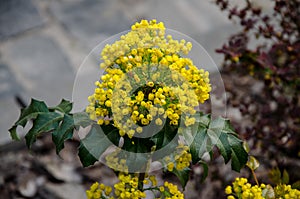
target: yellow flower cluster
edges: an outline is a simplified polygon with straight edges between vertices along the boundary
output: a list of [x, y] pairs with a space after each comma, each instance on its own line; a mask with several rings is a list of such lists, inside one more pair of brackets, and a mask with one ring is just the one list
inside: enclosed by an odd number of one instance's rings
[[[164, 182], [164, 184], [160, 186], [157, 186], [157, 181], [156, 176], [152, 175], [148, 176], [146, 173], [145, 178], [142, 183], [143, 183], [142, 191], [138, 189], [139, 185], [138, 176], [137, 174], [128, 174], [120, 173], [118, 177], [120, 181], [114, 185], [114, 195], [111, 187], [100, 184], [97, 182], [92, 185], [89, 190], [86, 191], [87, 199], [115, 199], [113, 198], [120, 199], [135, 199], [146, 198], [145, 190], [158, 191], [160, 192], [160, 198], [169, 199], [184, 199], [184, 194], [178, 189], [177, 185], [168, 182]], [[144, 185], [148, 185], [148, 188], [144, 188]]]
[[229, 195], [227, 198], [229, 199], [233, 199], [237, 198], [242, 199], [261, 199], [265, 198], [262, 195], [262, 190], [266, 187], [264, 184], [252, 186], [248, 181], [246, 178], [236, 178], [234, 182], [233, 181], [233, 186], [227, 186], [225, 190], [225, 193]]
[[105, 186], [104, 184], [100, 184], [97, 182], [95, 182], [90, 188], [90, 189], [86, 191], [87, 199], [99, 199], [104, 197], [105, 198], [113, 199], [113, 197], [109, 197], [109, 196], [112, 192], [112, 188], [109, 186]]
[[300, 197], [300, 191], [296, 189], [292, 189], [291, 185], [287, 185], [283, 184], [282, 185], [278, 185], [274, 188], [275, 194], [278, 197], [276, 198], [289, 199], [299, 199]]
[[100, 67], [105, 69], [106, 74], [103, 75], [99, 81], [95, 82], [96, 87], [93, 95], [89, 96], [89, 104], [86, 109], [89, 114], [91, 119], [96, 120], [100, 125], [112, 123], [120, 129], [120, 136], [127, 134], [130, 139], [136, 133], [142, 133], [144, 126], [150, 125], [152, 121], [159, 126], [163, 125], [165, 121], [174, 126], [178, 126], [182, 115], [184, 115], [183, 121], [186, 126], [192, 125], [196, 120], [191, 116], [195, 113], [194, 107], [208, 99], [211, 88], [207, 71], [199, 70], [193, 63], [191, 59], [183, 57], [191, 50], [192, 46], [190, 42], [174, 40], [171, 35], [165, 35], [165, 28], [163, 22], [157, 23], [155, 19], [151, 21], [144, 20], [132, 26], [132, 30], [111, 45], [106, 45], [101, 53], [102, 62]]
[[134, 199], [145, 198], [146, 196], [145, 192], [140, 191], [138, 188], [138, 178], [139, 177], [130, 175], [131, 174], [125, 175], [124, 173], [120, 173], [119, 176], [119, 177], [120, 182], [114, 185], [115, 190], [115, 194], [117, 198], [124, 199]]
[[[267, 186], [272, 187], [269, 185], [262, 184], [259, 186], [257, 185], [253, 186], [249, 183], [248, 182], [246, 178], [236, 178], [234, 182], [233, 181], [233, 186], [226, 186], [225, 193], [230, 196], [226, 197], [229, 199], [236, 199], [234, 198], [243, 199], [264, 199], [266, 198], [264, 193], [266, 192]], [[277, 185], [274, 189], [274, 198], [283, 199], [299, 199], [300, 197], [300, 191], [296, 189], [291, 189], [291, 185], [279, 184], [281, 185]]]
[[166, 166], [167, 164], [167, 170], [171, 172], [175, 169], [180, 171], [186, 168], [190, 165], [192, 158], [191, 154], [189, 152], [189, 147], [181, 144], [180, 143], [177, 147], [175, 152], [168, 156], [164, 157], [163, 162]]
[[160, 198], [171, 199], [184, 199], [184, 194], [179, 190], [178, 189], [177, 185], [171, 184], [173, 183], [165, 182], [164, 181], [164, 185], [159, 187], [160, 192], [162, 193], [162, 197]]
[[114, 195], [113, 197], [112, 188], [109, 186], [105, 186], [104, 184], [100, 184], [97, 182], [92, 185], [89, 190], [86, 191], [87, 198], [90, 199], [98, 199], [107, 198], [111, 199], [115, 198], [120, 199], [136, 199], [145, 198], [146, 196], [145, 192], [140, 191], [138, 188], [138, 178], [137, 176], [133, 176], [133, 174], [128, 174], [120, 173], [118, 177], [119, 178], [119, 182], [115, 184], [114, 185]]
[[121, 149], [120, 148], [116, 148], [114, 151], [105, 156], [106, 164], [109, 167], [117, 171], [121, 171], [125, 173], [128, 173], [128, 168], [126, 159], [123, 157], [119, 157], [123, 155], [121, 154], [120, 153]]

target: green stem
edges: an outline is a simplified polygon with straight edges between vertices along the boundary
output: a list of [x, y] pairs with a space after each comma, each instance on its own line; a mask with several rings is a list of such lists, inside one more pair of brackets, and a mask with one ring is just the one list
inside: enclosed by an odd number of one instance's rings
[[150, 190], [151, 191], [155, 190], [159, 191], [159, 188], [157, 187], [148, 187], [150, 188], [145, 188], [144, 191]]
[[259, 186], [259, 184], [255, 173], [253, 169], [251, 169], [252, 174], [257, 185]]
[[138, 189], [141, 191], [143, 191], [143, 187], [144, 183], [143, 182], [145, 178], [145, 173], [140, 173], [138, 179]]

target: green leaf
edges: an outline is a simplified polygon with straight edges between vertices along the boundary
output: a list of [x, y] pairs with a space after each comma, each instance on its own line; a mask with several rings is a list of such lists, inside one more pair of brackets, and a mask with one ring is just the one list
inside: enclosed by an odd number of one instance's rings
[[282, 176], [282, 183], [284, 184], [288, 184], [289, 182], [289, 176], [288, 172], [284, 169]]
[[53, 131], [52, 135], [52, 139], [54, 143], [56, 146], [56, 153], [59, 154], [59, 153], [64, 147], [64, 142], [67, 140], [71, 139], [73, 136], [73, 131], [75, 127], [73, 118], [71, 115], [65, 114], [63, 119], [61, 123], [58, 127], [58, 128]]
[[296, 189], [300, 190], [300, 180], [298, 181], [296, 181], [296, 182], [292, 184], [292, 189]]
[[253, 156], [249, 156], [249, 157], [248, 161], [246, 165], [252, 170], [254, 171], [255, 170], [259, 167], [259, 161]]
[[[165, 124], [161, 131], [156, 134], [149, 139], [154, 142], [156, 146], [156, 150], [158, 150], [165, 147], [167, 144], [169, 148], [170, 147], [171, 147], [170, 143], [174, 140], [177, 135], [178, 127], [171, 126], [170, 123], [169, 119], [167, 119]], [[177, 139], [176, 142], [177, 144]]]
[[241, 140], [234, 136], [228, 136], [228, 140], [231, 147], [232, 153], [231, 155], [232, 157], [231, 165], [232, 169], [238, 172], [239, 172], [242, 167], [247, 163], [248, 158], [248, 154], [244, 149]]
[[220, 117], [212, 121], [209, 115], [202, 115], [201, 113], [197, 117], [195, 125], [198, 125], [198, 129], [196, 133], [193, 141], [190, 147], [190, 151], [192, 155], [192, 160], [194, 164], [198, 162], [202, 157], [205, 152], [209, 152], [212, 158], [212, 152], [213, 154], [212, 148], [216, 145], [224, 159], [225, 163], [228, 163], [231, 158], [231, 164], [233, 170], [238, 171], [247, 163], [248, 155], [244, 148], [241, 140], [237, 138], [237, 134], [235, 133], [233, 128], [229, 121], [225, 119]]
[[281, 172], [277, 166], [276, 168], [272, 169], [271, 170], [269, 173], [269, 177], [271, 181], [275, 184], [281, 184]]
[[90, 152], [85, 146], [83, 143], [80, 143], [79, 149], [77, 150], [79, 150], [78, 154], [80, 158], [80, 160], [83, 166], [86, 167], [92, 165], [97, 161], [98, 161], [98, 157], [97, 159], [94, 155], [93, 156]]
[[36, 118], [38, 114], [42, 113], [49, 112], [49, 111], [45, 103], [44, 102], [33, 99], [31, 99], [31, 102], [29, 106], [23, 109], [21, 109], [21, 113], [18, 120], [15, 123], [9, 130], [11, 137], [14, 140], [20, 140], [19, 136], [17, 134], [16, 130], [18, 125], [24, 127], [29, 120]]
[[[124, 159], [126, 159], [126, 163], [130, 169], [135, 171], [137, 170], [142, 171], [140, 170], [145, 170], [150, 159], [151, 150], [154, 145], [155, 145], [153, 141], [149, 138], [140, 138], [136, 137], [130, 138], [128, 136], [124, 136], [124, 143], [121, 149], [125, 149], [120, 153], [120, 156]], [[152, 157], [153, 159], [157, 157]]]
[[200, 112], [198, 112], [200, 113], [194, 116], [196, 120], [196, 122], [206, 127], [208, 127], [211, 121], [211, 115], [209, 114], [204, 114]]
[[183, 168], [185, 169], [178, 171], [180, 170], [178, 170], [174, 167], [173, 171], [171, 172], [173, 173], [177, 176], [182, 186], [183, 190], [185, 190], [185, 187], [189, 179], [190, 169], [191, 171], [191, 169], [187, 167], [188, 168]]
[[70, 113], [70, 112], [72, 109], [72, 102], [68, 101], [69, 100], [62, 99], [59, 105], [53, 108], [60, 111], [63, 113]]
[[80, 126], [85, 128], [86, 127], [93, 124], [94, 123], [96, 123], [92, 120], [91, 120], [88, 114], [89, 113], [83, 112], [77, 112], [79, 113], [74, 113], [73, 115], [74, 125], [75, 123], [75, 128], [78, 130]]
[[217, 146], [220, 151], [220, 152], [224, 159], [226, 165], [228, 163], [231, 157], [231, 153], [232, 153], [230, 144], [228, 140], [228, 135], [226, 133], [222, 133], [219, 138], [218, 143], [217, 141]]
[[114, 136], [113, 134], [120, 134], [116, 130], [115, 128], [111, 128], [110, 132], [105, 131], [102, 127], [109, 126], [111, 125], [105, 125], [101, 126], [97, 124], [93, 124], [88, 134], [85, 138], [81, 140], [79, 148], [79, 156], [82, 163], [84, 167], [86, 167], [92, 165], [96, 162], [109, 146], [113, 145], [114, 144], [110, 141], [109, 137]]
[[211, 144], [209, 142], [209, 138], [207, 134], [207, 130], [205, 127], [199, 126], [199, 128], [197, 132], [191, 145], [190, 146], [190, 152], [192, 156], [192, 160], [193, 164], [195, 164], [200, 161], [200, 160], [205, 152], [206, 152], [212, 148]]
[[57, 128], [60, 120], [62, 120], [62, 116], [59, 114], [55, 112], [46, 112], [44, 113], [39, 113], [36, 119], [34, 119], [33, 125], [31, 129], [28, 132], [25, 137], [26, 143], [28, 148], [31, 148], [32, 144], [36, 141], [36, 137], [40, 134], [44, 132], [48, 132]]
[[116, 146], [120, 145], [119, 144], [120, 137], [119, 133], [119, 129], [112, 125], [102, 125], [101, 127], [102, 131], [107, 137], [110, 141], [112, 143]]
[[202, 184], [208, 175], [208, 167], [207, 163], [203, 161], [199, 161], [199, 163], [203, 168], [203, 174], [200, 181]]
[[243, 143], [243, 147], [248, 154], [250, 150], [250, 148], [247, 142], [245, 140]]

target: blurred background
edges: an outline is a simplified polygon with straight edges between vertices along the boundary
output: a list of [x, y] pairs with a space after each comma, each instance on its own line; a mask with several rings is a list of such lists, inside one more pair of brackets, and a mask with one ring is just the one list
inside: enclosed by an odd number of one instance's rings
[[[80, 185], [85, 175], [92, 176], [107, 175], [111, 173], [101, 174], [101, 168], [91, 170], [89, 174], [79, 175], [77, 168], [79, 163], [67, 164], [73, 161], [75, 157], [71, 158], [65, 154], [66, 164], [62, 166], [54, 163], [62, 160], [38, 156], [42, 162], [36, 161], [32, 167], [32, 156], [25, 157], [16, 154], [20, 148], [23, 153], [29, 153], [22, 144], [11, 144], [8, 130], [19, 116], [21, 103], [29, 104], [30, 98], [42, 99], [49, 105], [57, 105], [62, 98], [72, 100], [72, 91], [76, 73], [84, 59], [93, 48], [101, 42], [113, 35], [129, 29], [132, 24], [141, 19], [156, 19], [164, 22], [166, 27], [183, 33], [199, 42], [207, 51], [219, 68], [223, 60], [223, 56], [214, 52], [216, 48], [220, 48], [230, 35], [240, 29], [239, 25], [235, 24], [227, 19], [227, 15], [221, 11], [211, 0], [78, 0], [0, 0], [0, 146], [0, 161], [8, 163], [0, 167], [0, 185], [6, 194], [13, 190], [17, 190], [18, 194], [10, 197], [20, 198], [24, 197], [47, 198], [84, 198], [84, 187]], [[17, 172], [23, 173], [19, 180], [15, 174], [8, 175], [10, 168], [15, 166], [16, 162], [22, 165]], [[43, 173], [46, 177], [38, 178], [36, 173], [32, 171], [22, 172], [27, 168], [41, 168], [41, 163], [46, 164], [43, 169], [38, 171], [39, 175]], [[267, 13], [271, 7], [270, 2], [266, 0], [262, 1], [256, 1]], [[11, 176], [13, 182], [19, 182], [6, 191], [2, 186]], [[36, 187], [40, 184], [44, 184], [48, 179], [52, 179], [42, 191]], [[245, 1], [239, 0], [233, 0], [232, 4], [242, 5]], [[46, 141], [46, 145], [38, 146], [45, 150], [52, 145]], [[66, 151], [73, 153], [74, 148], [66, 146]], [[236, 118], [240, 115], [237, 111], [233, 112]], [[97, 60], [93, 64], [98, 67]], [[197, 198], [197, 194], [189, 198]], [[23, 182], [22, 179], [30, 179]]]

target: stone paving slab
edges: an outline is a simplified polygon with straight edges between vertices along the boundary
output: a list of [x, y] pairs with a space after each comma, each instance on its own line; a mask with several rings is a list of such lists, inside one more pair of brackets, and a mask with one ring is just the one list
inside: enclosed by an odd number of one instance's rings
[[32, 35], [18, 39], [7, 45], [1, 53], [6, 60], [6, 64], [0, 64], [0, 110], [1, 114], [0, 125], [0, 144], [10, 141], [10, 137], [8, 133], [8, 128], [18, 119], [20, 108], [15, 101], [15, 95], [17, 94], [22, 97], [25, 103], [29, 103], [31, 98], [43, 100], [49, 105], [54, 105], [58, 104], [62, 97], [71, 100], [73, 86], [73, 82], [75, 77], [75, 73], [63, 51], [57, 43], [53, 39], [41, 34], [32, 34]]
[[17, 82], [12, 72], [8, 66], [9, 65], [3, 64], [5, 63], [0, 63], [0, 119], [0, 145], [9, 142], [11, 139], [8, 130], [18, 117], [19, 113], [19, 108], [15, 102], [15, 95], [19, 93], [23, 90], [22, 86]]
[[38, 11], [34, 5], [31, 0], [1, 0], [0, 5], [0, 40], [8, 38], [9, 36], [13, 36], [27, 30], [40, 25], [43, 24], [43, 20], [39, 14]]
[[17, 83], [15, 78], [9, 67], [5, 64], [4, 63], [0, 63], [0, 98], [5, 97], [12, 97], [16, 95], [18, 93], [22, 91], [22, 86]]
[[6, 49], [5, 56], [9, 63], [17, 79], [24, 87], [26, 91], [26, 95], [39, 99], [45, 100], [50, 104], [56, 104], [62, 98], [72, 99], [71, 98], [75, 74], [69, 61], [60, 47], [54, 40], [46, 36], [38, 34], [35, 34], [18, 40], [10, 44]]
[[118, 1], [114, 0], [106, 1], [96, 1], [86, 0], [88, 1], [72, 2], [66, 3], [62, 5], [54, 1], [51, 5], [51, 10], [58, 19], [70, 32], [73, 35], [77, 38], [84, 44], [90, 48], [94, 47], [109, 36], [110, 36], [129, 29], [131, 24], [131, 23], [124, 15], [119, 9], [117, 5]]
[[10, 97], [1, 97], [0, 100], [0, 145], [7, 143], [11, 141], [11, 138], [9, 133], [8, 130], [17, 119], [19, 115], [20, 111], [20, 109], [16, 104], [13, 96], [8, 96]]

